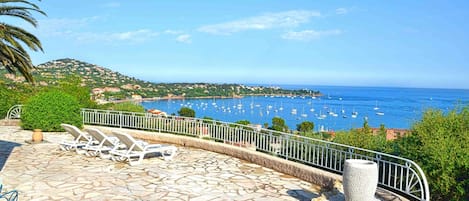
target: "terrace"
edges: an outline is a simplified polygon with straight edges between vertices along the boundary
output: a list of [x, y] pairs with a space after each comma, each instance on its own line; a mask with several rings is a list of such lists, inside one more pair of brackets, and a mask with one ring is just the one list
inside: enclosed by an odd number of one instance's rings
[[[351, 147], [269, 131], [249, 128], [222, 122], [204, 122], [198, 119], [182, 119], [174, 117], [157, 117], [146, 114], [82, 109], [83, 122], [88, 126], [97, 125], [103, 130], [120, 129], [144, 139], [177, 145], [180, 151], [173, 161], [166, 161], [156, 158], [145, 159], [143, 164], [134, 167], [126, 164], [86, 157], [72, 152], [59, 151], [57, 143], [63, 139], [71, 136], [61, 133], [45, 133], [45, 139], [48, 143], [31, 145], [23, 143], [31, 137], [31, 133], [14, 126], [0, 127], [0, 165], [4, 168], [0, 174], [6, 188], [20, 190], [20, 199], [53, 200], [61, 200], [65, 198], [75, 200], [105, 200], [109, 199], [126, 200], [310, 200], [344, 200], [340, 181], [343, 161], [347, 158], [362, 158], [375, 161], [379, 164], [380, 174], [377, 196], [382, 200], [404, 200], [408, 198], [418, 200], [429, 200], [428, 187], [425, 177], [413, 162], [397, 157]], [[395, 195], [390, 189], [406, 197]]]

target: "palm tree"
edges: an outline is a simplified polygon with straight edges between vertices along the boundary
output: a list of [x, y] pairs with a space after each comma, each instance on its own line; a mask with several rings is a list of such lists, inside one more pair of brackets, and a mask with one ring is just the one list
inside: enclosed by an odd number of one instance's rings
[[[18, 72], [23, 75], [27, 81], [34, 82], [31, 71], [34, 67], [28, 53], [23, 47], [24, 44], [34, 51], [43, 51], [42, 46], [38, 38], [34, 36], [34, 35], [19, 27], [8, 24], [0, 21], [0, 65], [6, 68], [10, 73], [14, 73]], [[37, 20], [33, 17], [31, 12], [35, 12], [46, 15], [38, 6], [26, 0], [0, 0], [0, 16], [6, 16], [18, 18], [36, 27], [37, 27]]]

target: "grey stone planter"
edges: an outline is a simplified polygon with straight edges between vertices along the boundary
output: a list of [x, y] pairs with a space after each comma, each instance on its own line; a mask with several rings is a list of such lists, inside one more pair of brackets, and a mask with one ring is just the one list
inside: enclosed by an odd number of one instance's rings
[[343, 184], [345, 200], [348, 201], [373, 201], [378, 200], [374, 197], [377, 188], [378, 178], [378, 167], [376, 163], [372, 161], [356, 159], [349, 159], [345, 161], [343, 177]]

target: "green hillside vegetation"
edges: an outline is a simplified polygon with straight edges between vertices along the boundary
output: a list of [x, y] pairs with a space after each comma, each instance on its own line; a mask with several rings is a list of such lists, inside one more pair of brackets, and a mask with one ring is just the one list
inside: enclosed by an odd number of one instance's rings
[[[98, 99], [109, 100], [129, 99], [134, 95], [139, 95], [143, 98], [172, 97], [183, 98], [206, 97], [234, 97], [250, 95], [269, 95], [273, 94], [296, 95], [321, 95], [318, 91], [302, 90], [287, 90], [276, 87], [256, 87], [237, 84], [220, 84], [198, 83], [154, 83], [137, 79], [111, 70], [100, 66], [72, 59], [60, 59], [40, 64], [32, 73], [38, 85], [44, 86], [57, 85], [65, 78], [72, 76], [76, 76], [82, 80], [82, 85], [91, 89], [93, 93], [94, 98]], [[7, 83], [24, 83], [24, 78], [20, 76], [17, 77], [7, 72], [4, 68], [0, 68], [0, 79]]]

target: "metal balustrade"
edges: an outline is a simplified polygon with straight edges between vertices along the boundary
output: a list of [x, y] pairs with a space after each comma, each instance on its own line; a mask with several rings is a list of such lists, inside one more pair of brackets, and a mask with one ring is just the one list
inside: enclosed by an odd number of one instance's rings
[[346, 159], [364, 159], [376, 162], [379, 168], [379, 186], [390, 189], [417, 200], [430, 200], [430, 193], [428, 183], [422, 169], [414, 162], [408, 159], [392, 155], [350, 146], [302, 136], [260, 128], [237, 124], [211, 120], [173, 116], [159, 116], [148, 113], [138, 113], [106, 110], [88, 109], [82, 109], [81, 113], [84, 124], [137, 129], [186, 135], [211, 139], [221, 143], [225, 143], [275, 155], [279, 157], [337, 173], [342, 174], [344, 169], [343, 165]]
[[22, 105], [15, 105], [11, 107], [8, 111], [6, 117], [6, 119], [20, 119], [21, 115], [22, 107]]
[[220, 142], [253, 149], [259, 151], [272, 154], [290, 160], [336, 172], [341, 174], [343, 171], [343, 165], [346, 159], [364, 159], [374, 161], [378, 164], [379, 170], [379, 185], [402, 193], [417, 200], [430, 200], [428, 183], [424, 174], [420, 167], [412, 161], [404, 158], [387, 154], [336, 143], [280, 132], [238, 124], [194, 118], [171, 116], [158, 116], [148, 113], [138, 113], [89, 109], [82, 109], [83, 123], [88, 124], [138, 129], [162, 132], [188, 135], [196, 137], [205, 137]]

